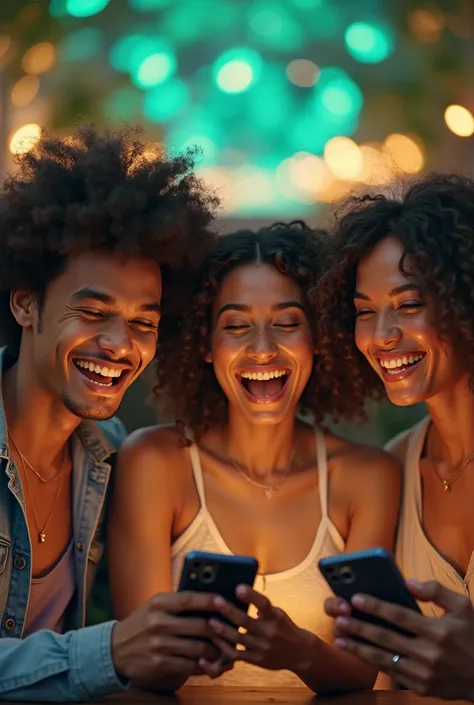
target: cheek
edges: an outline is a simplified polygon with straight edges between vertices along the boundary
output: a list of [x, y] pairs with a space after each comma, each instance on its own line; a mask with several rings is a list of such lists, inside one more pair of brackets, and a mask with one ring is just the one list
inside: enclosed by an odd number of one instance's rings
[[362, 354], [366, 355], [368, 348], [370, 337], [370, 333], [367, 326], [361, 321], [356, 322], [354, 332], [354, 338], [355, 344], [358, 349]]

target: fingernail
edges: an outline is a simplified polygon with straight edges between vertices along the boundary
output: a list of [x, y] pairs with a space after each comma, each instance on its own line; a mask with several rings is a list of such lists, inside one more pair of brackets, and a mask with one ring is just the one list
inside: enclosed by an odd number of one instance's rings
[[222, 623], [215, 619], [209, 619], [209, 624], [213, 630], [219, 633], [221, 632], [223, 627]]
[[335, 641], [335, 645], [340, 648], [344, 649], [347, 647], [347, 643], [344, 639], [338, 638]]
[[221, 608], [225, 607], [226, 606], [226, 602], [225, 599], [219, 596], [218, 596], [214, 599], [214, 603], [216, 607]]
[[345, 617], [338, 617], [335, 619], [335, 623], [337, 626], [344, 627], [348, 627], [349, 624], [349, 620]]
[[349, 605], [346, 602], [342, 601], [338, 604], [338, 608], [342, 613], [346, 614], [350, 614], [351, 610]]
[[351, 600], [352, 604], [356, 607], [363, 608], [366, 604], [366, 600], [363, 596], [359, 595], [355, 595]]
[[407, 585], [412, 587], [416, 589], [419, 589], [423, 587], [423, 583], [420, 582], [416, 580], [411, 579], [407, 579], [406, 582]]

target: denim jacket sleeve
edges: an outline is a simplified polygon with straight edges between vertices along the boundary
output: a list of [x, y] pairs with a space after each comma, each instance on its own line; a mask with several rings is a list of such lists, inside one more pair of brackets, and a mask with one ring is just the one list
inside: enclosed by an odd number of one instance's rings
[[120, 681], [115, 671], [111, 654], [111, 633], [115, 623], [111, 621], [102, 624], [86, 627], [61, 635], [47, 630], [39, 631], [23, 639], [0, 638], [0, 700], [19, 701], [44, 701], [69, 702], [89, 700], [127, 689], [126, 685]]

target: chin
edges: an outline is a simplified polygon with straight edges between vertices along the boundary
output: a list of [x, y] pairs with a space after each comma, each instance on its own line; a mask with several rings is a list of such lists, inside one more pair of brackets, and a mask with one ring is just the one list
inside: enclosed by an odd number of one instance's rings
[[405, 393], [401, 393], [389, 394], [387, 391], [388, 400], [393, 404], [400, 407], [407, 407], [415, 405], [424, 402], [425, 398], [422, 396], [407, 392]]
[[114, 400], [113, 407], [110, 403], [110, 399], [105, 399], [102, 403], [98, 400], [95, 400], [94, 404], [89, 404], [72, 399], [69, 395], [63, 395], [62, 400], [69, 412], [81, 419], [88, 420], [102, 421], [112, 418], [117, 412], [121, 400], [118, 401]]

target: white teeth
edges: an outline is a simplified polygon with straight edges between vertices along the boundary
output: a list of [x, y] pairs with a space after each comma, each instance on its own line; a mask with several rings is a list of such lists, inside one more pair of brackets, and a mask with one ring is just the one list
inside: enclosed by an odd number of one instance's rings
[[[121, 370], [116, 370], [101, 366], [92, 362], [85, 360], [76, 359], [74, 361], [77, 366], [81, 368], [90, 370], [105, 377], [110, 377], [117, 378], [121, 376], [122, 372]], [[101, 385], [104, 386], [110, 386], [108, 385]]]
[[245, 372], [241, 373], [241, 377], [247, 379], [263, 381], [284, 376], [287, 372], [284, 370], [272, 370], [274, 371], [256, 372]]
[[398, 358], [393, 358], [390, 360], [380, 359], [379, 361], [382, 367], [384, 367], [388, 371], [394, 371], [399, 372], [400, 368], [408, 366], [413, 364], [424, 358], [424, 354], [416, 354], [414, 355], [406, 356]]

